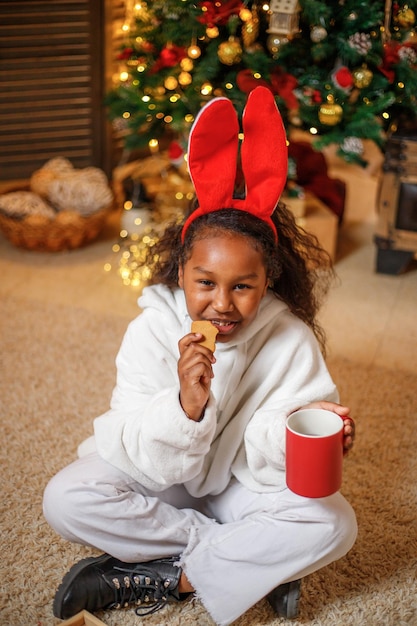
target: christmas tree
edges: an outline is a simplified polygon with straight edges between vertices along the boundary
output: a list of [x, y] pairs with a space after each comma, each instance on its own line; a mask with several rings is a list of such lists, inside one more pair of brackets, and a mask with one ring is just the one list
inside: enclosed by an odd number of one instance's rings
[[362, 139], [371, 139], [383, 148], [387, 130], [394, 127], [401, 118], [417, 116], [417, 35], [415, 31], [417, 0], [411, 0], [406, 4], [374, 0], [273, 0], [269, 3], [229, 0], [204, 1], [180, 0], [154, 0], [150, 2], [126, 0], [125, 39], [118, 58], [121, 65], [117, 86], [108, 94], [106, 103], [116, 130], [122, 134], [126, 148], [131, 150], [155, 143], [162, 137], [171, 137], [185, 143], [191, 125], [202, 105], [215, 96], [228, 96], [241, 115], [248, 93], [258, 84], [266, 85], [272, 90], [289, 132], [294, 127], [307, 131], [315, 137], [314, 144], [318, 149], [329, 144], [337, 144], [340, 155], [348, 161], [364, 164]]

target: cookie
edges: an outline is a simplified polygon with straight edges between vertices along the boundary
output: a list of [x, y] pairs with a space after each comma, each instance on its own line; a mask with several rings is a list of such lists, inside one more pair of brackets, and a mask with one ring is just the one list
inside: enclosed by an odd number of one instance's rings
[[211, 322], [202, 320], [204, 321], [193, 321], [191, 327], [191, 331], [195, 333], [201, 333], [204, 338], [200, 343], [209, 348], [213, 353], [215, 350], [215, 340], [218, 333], [218, 330]]

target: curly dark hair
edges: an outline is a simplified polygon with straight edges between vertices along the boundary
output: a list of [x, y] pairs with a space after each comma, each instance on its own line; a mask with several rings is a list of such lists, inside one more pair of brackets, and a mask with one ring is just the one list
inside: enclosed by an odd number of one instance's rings
[[317, 313], [334, 277], [334, 272], [330, 257], [320, 246], [317, 238], [308, 233], [297, 225], [292, 213], [280, 202], [271, 217], [278, 231], [278, 244], [270, 225], [258, 218], [240, 209], [223, 209], [198, 217], [189, 225], [182, 244], [181, 235], [184, 221], [169, 225], [156, 243], [149, 252], [148, 264], [152, 271], [151, 284], [162, 283], [172, 288], [178, 286], [178, 271], [190, 256], [195, 242], [223, 231], [231, 232], [247, 237], [256, 250], [262, 254], [271, 291], [288, 305], [289, 309], [312, 329], [324, 354], [326, 340], [324, 331], [317, 320]]

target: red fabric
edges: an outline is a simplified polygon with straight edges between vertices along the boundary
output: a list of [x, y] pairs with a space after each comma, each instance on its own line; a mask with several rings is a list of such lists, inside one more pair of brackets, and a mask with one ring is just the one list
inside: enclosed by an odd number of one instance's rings
[[238, 15], [244, 5], [240, 0], [218, 0], [217, 2], [207, 1], [200, 2], [199, 5], [202, 9], [202, 14], [198, 19], [199, 22], [208, 26], [208, 27], [212, 27], [216, 25], [226, 25], [231, 15]]
[[393, 83], [395, 78], [395, 71], [392, 66], [396, 65], [399, 61], [399, 53], [400, 43], [393, 41], [389, 41], [384, 44], [383, 50], [384, 49], [382, 65], [378, 67], [379, 71], [384, 74], [391, 84]]
[[188, 165], [200, 207], [190, 215], [183, 228], [183, 238], [190, 223], [200, 215], [225, 208], [234, 208], [243, 210], [258, 217], [269, 224], [276, 236], [276, 229], [271, 219], [271, 215], [285, 186], [288, 171], [286, 137], [284, 126], [273, 96], [268, 88], [258, 87], [250, 93], [244, 112], [242, 121], [244, 138], [241, 148], [241, 163], [246, 185], [246, 199], [233, 198], [237, 166], [239, 125], [236, 112], [230, 100], [225, 98], [214, 98], [200, 112], [190, 132], [188, 155]]
[[281, 97], [284, 101], [289, 110], [298, 108], [298, 102], [293, 90], [297, 87], [298, 83], [297, 79], [290, 74], [286, 73], [277, 67], [271, 72], [270, 82], [264, 79], [258, 79], [253, 76], [253, 72], [249, 69], [241, 70], [237, 75], [236, 81], [239, 89], [245, 93], [249, 93], [258, 86], [262, 86], [268, 88], [272, 93]]
[[311, 192], [332, 210], [338, 217], [340, 222], [342, 221], [345, 207], [346, 189], [346, 185], [342, 180], [330, 178], [327, 171], [327, 164], [325, 158], [321, 153], [314, 150], [308, 142], [291, 142], [288, 149], [288, 154], [296, 163], [297, 178], [296, 182], [307, 191]]

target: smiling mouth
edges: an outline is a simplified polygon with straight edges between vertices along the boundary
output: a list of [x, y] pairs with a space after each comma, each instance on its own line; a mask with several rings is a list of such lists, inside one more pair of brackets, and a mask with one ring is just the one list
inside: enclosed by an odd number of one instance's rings
[[213, 325], [215, 326], [218, 331], [219, 334], [228, 334], [232, 332], [236, 327], [238, 323], [238, 322], [234, 321], [220, 320], [210, 320]]

